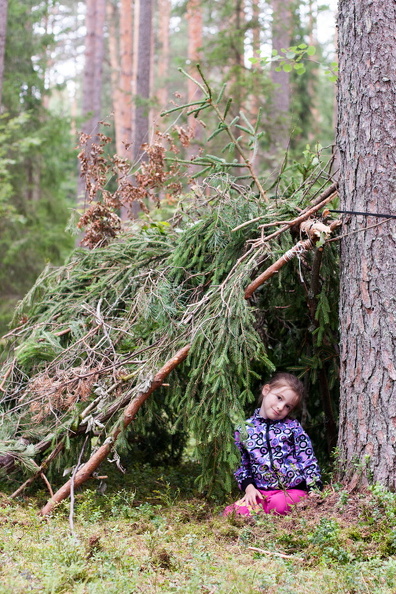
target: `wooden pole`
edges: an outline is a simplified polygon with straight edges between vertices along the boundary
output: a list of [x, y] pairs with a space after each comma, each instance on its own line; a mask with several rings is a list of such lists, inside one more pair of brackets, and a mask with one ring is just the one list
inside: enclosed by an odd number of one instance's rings
[[[108, 437], [102, 445], [91, 457], [77, 472], [73, 481], [74, 487], [79, 486], [90, 478], [92, 474], [105, 459], [109, 454], [122, 430], [126, 428], [131, 422], [139, 409], [156, 388], [160, 387], [170, 372], [186, 358], [190, 349], [189, 344], [178, 351], [173, 358], [168, 361], [158, 372], [154, 377], [148, 389], [144, 392], [139, 393], [130, 403], [125, 410], [121, 419], [111, 436]], [[54, 507], [69, 495], [71, 490], [72, 479], [69, 479], [54, 495], [41, 510], [40, 514], [43, 516], [50, 514]]]

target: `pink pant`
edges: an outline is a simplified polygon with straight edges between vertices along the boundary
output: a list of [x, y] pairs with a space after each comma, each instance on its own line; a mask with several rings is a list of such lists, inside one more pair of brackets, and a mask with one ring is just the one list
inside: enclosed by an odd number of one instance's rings
[[263, 511], [266, 513], [273, 513], [279, 515], [287, 515], [291, 510], [291, 506], [307, 495], [307, 492], [299, 489], [277, 490], [268, 490], [266, 491], [258, 489], [264, 498], [257, 500], [257, 509], [253, 510], [250, 506], [240, 505], [239, 501], [226, 507], [223, 513], [225, 516], [233, 512], [239, 515], [250, 516], [254, 513], [259, 513]]

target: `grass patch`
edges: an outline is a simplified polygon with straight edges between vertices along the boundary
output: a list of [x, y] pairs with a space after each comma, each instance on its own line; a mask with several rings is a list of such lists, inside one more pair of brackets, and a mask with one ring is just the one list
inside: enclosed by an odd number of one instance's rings
[[191, 465], [170, 469], [142, 466], [130, 469], [122, 479], [110, 469], [107, 490], [102, 494], [93, 486], [77, 491], [74, 514], [75, 532], [71, 536], [68, 518], [69, 502], [62, 502], [51, 518], [42, 519], [36, 513], [48, 495], [42, 490], [28, 493], [17, 501], [9, 500], [6, 487], [0, 499], [0, 593], [20, 594], [28, 592], [93, 594], [177, 592], [190, 593], [247, 594], [260, 592], [274, 594], [349, 593], [395, 594], [396, 587], [396, 495], [377, 486], [364, 493], [349, 494], [338, 485], [329, 486], [315, 501], [301, 501], [290, 516], [284, 517], [260, 515], [250, 520], [235, 516], [221, 517], [223, 503], [207, 500], [195, 491], [194, 482], [197, 470]]

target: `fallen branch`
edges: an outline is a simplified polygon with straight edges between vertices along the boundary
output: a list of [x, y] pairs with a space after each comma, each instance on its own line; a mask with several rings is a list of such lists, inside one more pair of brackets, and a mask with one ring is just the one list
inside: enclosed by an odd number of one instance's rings
[[[334, 183], [321, 193], [310, 206], [303, 210], [297, 218], [291, 221], [277, 221], [259, 226], [263, 228], [270, 225], [282, 225], [286, 227], [282, 231], [298, 223], [298, 222], [307, 218], [314, 212], [320, 209], [325, 204], [333, 199], [337, 191], [338, 183]], [[261, 215], [261, 216], [248, 220], [232, 229], [232, 233], [248, 225], [259, 221], [267, 215]]]
[[299, 558], [294, 556], [276, 552], [277, 551], [270, 551], [255, 547], [248, 547], [248, 549], [268, 555], [282, 557], [280, 558], [291, 559], [297, 561], [303, 562], [304, 560], [303, 558]]
[[50, 495], [50, 497], [53, 497], [54, 494], [50, 483], [49, 482], [46, 476], [43, 472], [40, 472], [40, 475], [43, 480], [45, 483], [49, 491]]
[[294, 219], [285, 223], [282, 228], [276, 231], [263, 239], [267, 241], [276, 237], [282, 233], [293, 227], [297, 226], [304, 221], [308, 219], [319, 210], [325, 206], [329, 202], [335, 198], [336, 192], [333, 192], [327, 196], [318, 203], [312, 207], [311, 207]]
[[[173, 358], [168, 361], [158, 372], [154, 377], [148, 389], [144, 392], [139, 393], [130, 403], [125, 410], [121, 419], [111, 436], [108, 437], [102, 445], [78, 471], [74, 477], [73, 483], [75, 488], [80, 485], [90, 478], [92, 474], [108, 455], [113, 447], [119, 435], [131, 422], [139, 409], [156, 388], [160, 387], [170, 372], [186, 358], [190, 349], [189, 344], [178, 351]], [[53, 496], [42, 509], [40, 513], [44, 516], [50, 514], [55, 506], [70, 494], [72, 482], [70, 478]]]
[[248, 286], [245, 291], [245, 299], [249, 299], [256, 290], [267, 280], [275, 274], [288, 262], [295, 256], [300, 256], [306, 251], [313, 249], [319, 239], [323, 236], [327, 238], [331, 233], [340, 223], [340, 221], [333, 221], [329, 227], [318, 221], [302, 221], [299, 229], [308, 235], [308, 239], [300, 241], [284, 254], [253, 281]]
[[249, 299], [256, 290], [267, 280], [275, 274], [288, 262], [296, 255], [300, 255], [304, 252], [313, 248], [315, 244], [310, 238], [304, 241], [300, 241], [284, 254], [280, 258], [253, 281], [248, 286], [245, 291], [245, 299]]

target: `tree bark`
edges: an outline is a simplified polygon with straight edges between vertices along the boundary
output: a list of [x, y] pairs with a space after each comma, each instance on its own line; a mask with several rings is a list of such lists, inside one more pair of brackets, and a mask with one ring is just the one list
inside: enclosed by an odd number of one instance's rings
[[138, 34], [137, 66], [136, 77], [136, 98], [134, 136], [134, 159], [138, 159], [142, 152], [142, 144], [148, 142], [149, 120], [149, 110], [151, 67], [152, 29], [152, 0], [140, 0], [139, 5]]
[[[396, 236], [391, 221], [380, 224], [382, 219], [349, 216], [344, 219], [344, 237], [342, 241], [340, 322], [341, 342], [341, 382], [339, 431], [340, 475], [352, 487], [366, 484], [369, 479], [392, 488], [396, 487], [396, 373], [394, 356], [396, 349], [396, 327], [395, 322]], [[396, 130], [394, 123], [396, 116], [395, 89], [396, 71], [396, 5], [394, 0], [384, 0], [381, 4], [367, 0], [340, 0], [338, 21], [339, 29], [339, 70], [337, 142], [340, 154], [340, 173], [339, 188], [341, 209], [393, 213], [396, 208]], [[378, 223], [371, 228], [363, 228]]]
[[[85, 61], [83, 77], [82, 115], [86, 119], [82, 127], [83, 132], [92, 137], [91, 144], [96, 141], [98, 123], [101, 117], [102, 74], [104, 55], [104, 29], [106, 10], [106, 0], [87, 0], [86, 15], [86, 32]], [[83, 207], [85, 203], [84, 196], [84, 181], [79, 177], [78, 192], [79, 204]], [[89, 150], [89, 144], [86, 149]]]
[[157, 73], [160, 86], [157, 91], [157, 95], [160, 109], [160, 112], [166, 108], [168, 100], [168, 90], [166, 82], [166, 79], [169, 74], [170, 48], [170, 40], [169, 31], [170, 27], [171, 5], [170, 0], [159, 0], [158, 3], [159, 21], [158, 40], [159, 47], [158, 56], [158, 66]]
[[5, 46], [6, 40], [7, 20], [8, 4], [7, 0], [0, 0], [0, 109], [1, 111], [2, 94], [3, 80], [4, 70], [4, 66]]
[[120, 20], [119, 9], [115, 2], [109, 1], [107, 4], [108, 40], [111, 71], [111, 83], [112, 105], [114, 117], [115, 141], [117, 155], [121, 149], [122, 126], [121, 109], [121, 105], [122, 101], [120, 83], [120, 69], [119, 29], [118, 24]]
[[[112, 78], [112, 98], [114, 117], [116, 149], [117, 155], [124, 159], [133, 160], [132, 147], [133, 138], [132, 127], [132, 91], [134, 64], [133, 40], [134, 0], [122, 0], [118, 9], [112, 2], [108, 2], [109, 44]], [[127, 220], [128, 216], [127, 208], [121, 204], [120, 211], [120, 216], [123, 221]]]
[[[156, 388], [160, 387], [164, 380], [175, 367], [185, 360], [190, 349], [189, 344], [178, 351], [158, 372], [154, 377], [148, 389], [144, 392], [139, 393], [130, 403], [125, 410], [121, 419], [111, 436], [108, 437], [104, 443], [77, 472], [74, 477], [73, 484], [75, 488], [88, 480], [92, 474], [106, 458], [112, 449], [120, 433], [131, 423], [139, 409]], [[60, 502], [70, 494], [72, 483], [70, 478], [54, 495], [41, 510], [41, 515], [46, 515], [50, 514], [56, 504]]]
[[[143, 155], [142, 144], [149, 142], [149, 108], [152, 56], [152, 29], [153, 7], [153, 0], [139, 0], [138, 8], [137, 31], [138, 31], [136, 65], [135, 88], [134, 127], [133, 152], [133, 159], [136, 165]], [[132, 218], [136, 218], [140, 209], [139, 203], [135, 202], [131, 204], [131, 214]]]
[[96, 130], [101, 114], [101, 102], [102, 76], [104, 53], [104, 30], [106, 7], [106, 0], [87, 0], [86, 27], [86, 38], [85, 61], [83, 81], [83, 99], [82, 108], [83, 116], [91, 115], [89, 119], [84, 123], [83, 130], [89, 134], [96, 134]]
[[[271, 69], [271, 79], [274, 85], [272, 96], [271, 107], [272, 130], [271, 131], [271, 152], [275, 152], [281, 150], [283, 154], [288, 145], [290, 136], [290, 73], [276, 70], [279, 62], [273, 62]], [[283, 48], [288, 48], [291, 44], [292, 22], [292, 15], [291, 0], [272, 0], [272, 49], [280, 53]]]
[[120, 9], [120, 79], [121, 101], [120, 111], [121, 123], [120, 127], [121, 137], [118, 142], [117, 150], [121, 156], [131, 159], [130, 146], [132, 142], [132, 91], [133, 69], [133, 22], [134, 0], [121, 0]]

